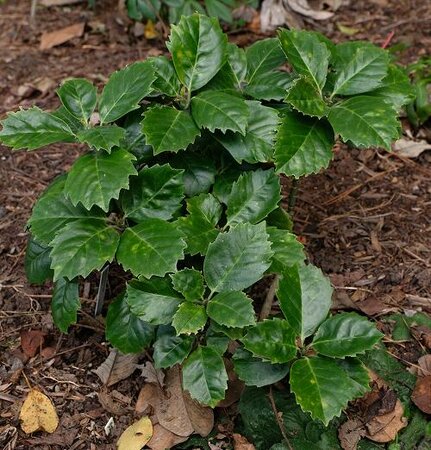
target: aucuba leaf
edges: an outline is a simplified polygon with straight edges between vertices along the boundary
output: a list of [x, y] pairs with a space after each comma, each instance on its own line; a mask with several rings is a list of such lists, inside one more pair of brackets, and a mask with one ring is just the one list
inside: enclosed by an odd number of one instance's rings
[[172, 280], [174, 289], [178, 292], [182, 294], [188, 301], [194, 302], [199, 300], [203, 297], [205, 288], [203, 276], [201, 272], [195, 269], [186, 268], [171, 275], [170, 276]]
[[43, 284], [47, 279], [52, 279], [53, 273], [51, 268], [50, 247], [39, 243], [30, 235], [27, 245], [24, 264], [27, 278], [30, 283], [37, 284]]
[[255, 314], [251, 299], [247, 297], [245, 293], [238, 291], [219, 293], [209, 300], [207, 306], [207, 313], [210, 318], [219, 324], [231, 328], [241, 328], [253, 325], [256, 323]]
[[79, 290], [79, 286], [76, 280], [69, 281], [64, 278], [59, 278], [54, 284], [51, 305], [51, 310], [54, 324], [64, 333], [67, 333], [69, 327], [77, 322], [77, 312], [80, 308]]
[[88, 80], [80, 78], [71, 79], [64, 82], [56, 92], [67, 111], [83, 123], [87, 123], [96, 106], [97, 100], [97, 88]]
[[120, 145], [121, 140], [125, 137], [125, 130], [122, 128], [114, 125], [112, 126], [102, 126], [85, 129], [77, 133], [78, 140], [89, 145], [97, 150], [105, 150], [109, 153], [111, 153], [112, 148]]
[[181, 364], [191, 351], [195, 337], [193, 336], [183, 335], [177, 336], [174, 328], [170, 326], [159, 326], [156, 340], [153, 346], [154, 349], [153, 354], [154, 364], [157, 369], [171, 367], [176, 364]]
[[194, 334], [201, 330], [205, 325], [207, 320], [207, 316], [204, 305], [202, 305], [190, 302], [183, 302], [178, 308], [178, 310], [176, 311], [172, 321], [172, 325], [175, 329], [178, 335], [183, 334], [188, 334], [186, 335]]

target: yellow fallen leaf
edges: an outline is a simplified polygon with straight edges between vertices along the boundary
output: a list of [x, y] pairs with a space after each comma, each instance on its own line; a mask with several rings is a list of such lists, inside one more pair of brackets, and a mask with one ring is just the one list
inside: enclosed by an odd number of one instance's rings
[[154, 39], [158, 37], [158, 33], [153, 22], [150, 20], [148, 20], [145, 26], [144, 35], [146, 39], [150, 40]]
[[151, 421], [148, 416], [145, 416], [127, 428], [122, 434], [117, 442], [117, 446], [118, 450], [141, 450], [143, 446], [147, 444], [152, 437], [153, 433], [153, 426]]
[[39, 430], [45, 431], [52, 434], [58, 426], [59, 420], [54, 406], [50, 399], [46, 395], [35, 389], [31, 389], [20, 411], [21, 429], [27, 434], [29, 434]]

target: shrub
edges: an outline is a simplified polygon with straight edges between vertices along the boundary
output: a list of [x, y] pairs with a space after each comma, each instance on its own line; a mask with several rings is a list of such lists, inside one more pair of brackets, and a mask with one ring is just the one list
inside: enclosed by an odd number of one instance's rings
[[[134, 63], [112, 74], [100, 95], [88, 80], [69, 79], [57, 90], [62, 106], [51, 114], [36, 107], [9, 114], [2, 122], [1, 141], [12, 148], [32, 150], [58, 141], [87, 143], [89, 151], [77, 159], [69, 171], [52, 182], [36, 203], [28, 224], [31, 233], [26, 256], [26, 267], [30, 283], [54, 279], [52, 312], [55, 323], [64, 332], [77, 320], [79, 280], [115, 262], [133, 276], [122, 294], [110, 304], [106, 320], [107, 339], [122, 352], [138, 352], [150, 347], [157, 368], [182, 364], [183, 385], [198, 402], [214, 407], [225, 395], [228, 380], [223, 357], [231, 357], [237, 374], [249, 386], [265, 386], [289, 376], [290, 387], [302, 409], [326, 424], [346, 407], [347, 402], [368, 390], [368, 373], [356, 356], [371, 348], [382, 336], [367, 319], [351, 312], [329, 316], [332, 288], [320, 270], [305, 262], [304, 250], [292, 232], [290, 218], [280, 205], [280, 174], [298, 178], [328, 167], [336, 137], [357, 147], [383, 147], [388, 149], [399, 133], [397, 111], [411, 96], [408, 79], [391, 63], [386, 51], [364, 42], [352, 42], [335, 45], [319, 33], [281, 30], [276, 38], [261, 40], [244, 50], [228, 42], [216, 20], [195, 13], [173, 26], [168, 46], [172, 59], [162, 56]], [[254, 303], [248, 294], [250, 287], [272, 273], [275, 277], [273, 288], [282, 312], [273, 318], [257, 321]], [[229, 342], [238, 343], [232, 356]]]

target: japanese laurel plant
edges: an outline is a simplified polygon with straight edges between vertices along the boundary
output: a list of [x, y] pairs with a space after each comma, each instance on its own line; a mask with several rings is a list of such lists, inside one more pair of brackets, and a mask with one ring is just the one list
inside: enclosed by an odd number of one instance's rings
[[[319, 269], [305, 262], [302, 245], [295, 239], [288, 216], [280, 206], [280, 174], [298, 178], [328, 167], [336, 139], [360, 147], [382, 147], [388, 149], [400, 130], [396, 112], [412, 95], [407, 77], [391, 63], [387, 52], [366, 42], [351, 42], [337, 45], [315, 32], [279, 30], [278, 38], [263, 39], [244, 50], [228, 42], [216, 20], [195, 13], [174, 25], [167, 45], [172, 59], [162, 56], [134, 63], [112, 74], [101, 93], [86, 79], [68, 79], [57, 92], [63, 106], [50, 113], [35, 107], [9, 114], [2, 122], [1, 141], [12, 148], [32, 150], [56, 142], [78, 142], [88, 145], [88, 151], [78, 158], [67, 173], [54, 180], [37, 201], [28, 224], [31, 234], [25, 259], [30, 283], [53, 279], [52, 313], [55, 322], [64, 333], [76, 320], [79, 303], [78, 281], [112, 263], [121, 266], [130, 276], [123, 293], [110, 304], [106, 320], [107, 339], [122, 352], [137, 352], [151, 348], [155, 366], [162, 369], [181, 364], [184, 388], [199, 402], [214, 407], [224, 398], [228, 379], [224, 359], [231, 358], [237, 375], [246, 385], [265, 386], [288, 377], [290, 387], [302, 409], [326, 424], [352, 400], [368, 391], [368, 373], [356, 356], [371, 348], [382, 336], [370, 321], [354, 313], [330, 314], [332, 286]], [[279, 279], [276, 295], [281, 313], [266, 320], [256, 321], [256, 306], [249, 295], [249, 288], [270, 274]]]

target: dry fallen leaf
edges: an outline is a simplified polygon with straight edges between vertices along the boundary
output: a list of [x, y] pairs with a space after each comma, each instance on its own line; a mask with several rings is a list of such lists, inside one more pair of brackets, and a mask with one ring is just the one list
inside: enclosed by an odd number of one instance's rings
[[131, 354], [124, 355], [116, 350], [111, 350], [110, 354], [104, 362], [94, 371], [99, 377], [105, 386], [111, 386], [127, 378], [136, 370], [139, 357], [139, 355]]
[[255, 446], [248, 441], [245, 437], [239, 434], [235, 433], [232, 435], [234, 442], [234, 450], [255, 450]]
[[393, 147], [394, 153], [398, 154], [397, 155], [409, 158], [416, 158], [422, 154], [426, 150], [431, 150], [431, 144], [424, 140], [414, 141], [410, 139], [402, 138], [393, 143]]
[[46, 32], [42, 34], [40, 46], [40, 50], [46, 50], [62, 44], [74, 38], [83, 36], [85, 24], [83, 23], [78, 23], [65, 28], [60, 29], [53, 32]]
[[21, 347], [25, 355], [29, 357], [34, 357], [41, 348], [43, 344], [46, 335], [47, 334], [39, 330], [29, 330], [25, 331], [22, 331], [20, 335], [21, 343]]
[[50, 399], [46, 395], [35, 389], [31, 389], [21, 409], [19, 417], [21, 421], [21, 429], [27, 434], [40, 430], [52, 433], [57, 429], [59, 422], [58, 416], [54, 406]]
[[420, 377], [430, 376], [431, 374], [431, 354], [426, 354], [428, 355], [421, 356], [418, 360], [418, 366], [421, 368], [417, 370], [417, 375]]
[[340, 444], [343, 450], [357, 450], [357, 445], [365, 433], [363, 423], [358, 419], [350, 419], [343, 423], [340, 427], [338, 431], [338, 435], [340, 442]]
[[431, 414], [431, 376], [425, 376], [423, 377], [418, 377], [416, 384], [411, 397], [416, 406], [420, 409], [427, 414]]
[[145, 416], [127, 428], [122, 434], [117, 442], [117, 446], [118, 450], [140, 450], [149, 442], [152, 437], [153, 433], [153, 426], [149, 416]]
[[407, 419], [403, 416], [404, 410], [401, 402], [397, 399], [394, 410], [382, 415], [377, 415], [370, 420], [366, 425], [366, 432], [365, 437], [375, 442], [384, 443], [394, 440], [398, 432], [407, 425]]
[[184, 442], [188, 439], [188, 436], [179, 436], [171, 432], [159, 424], [154, 424], [154, 429], [153, 436], [147, 444], [148, 447], [153, 450], [164, 450], [169, 449], [178, 444]]

